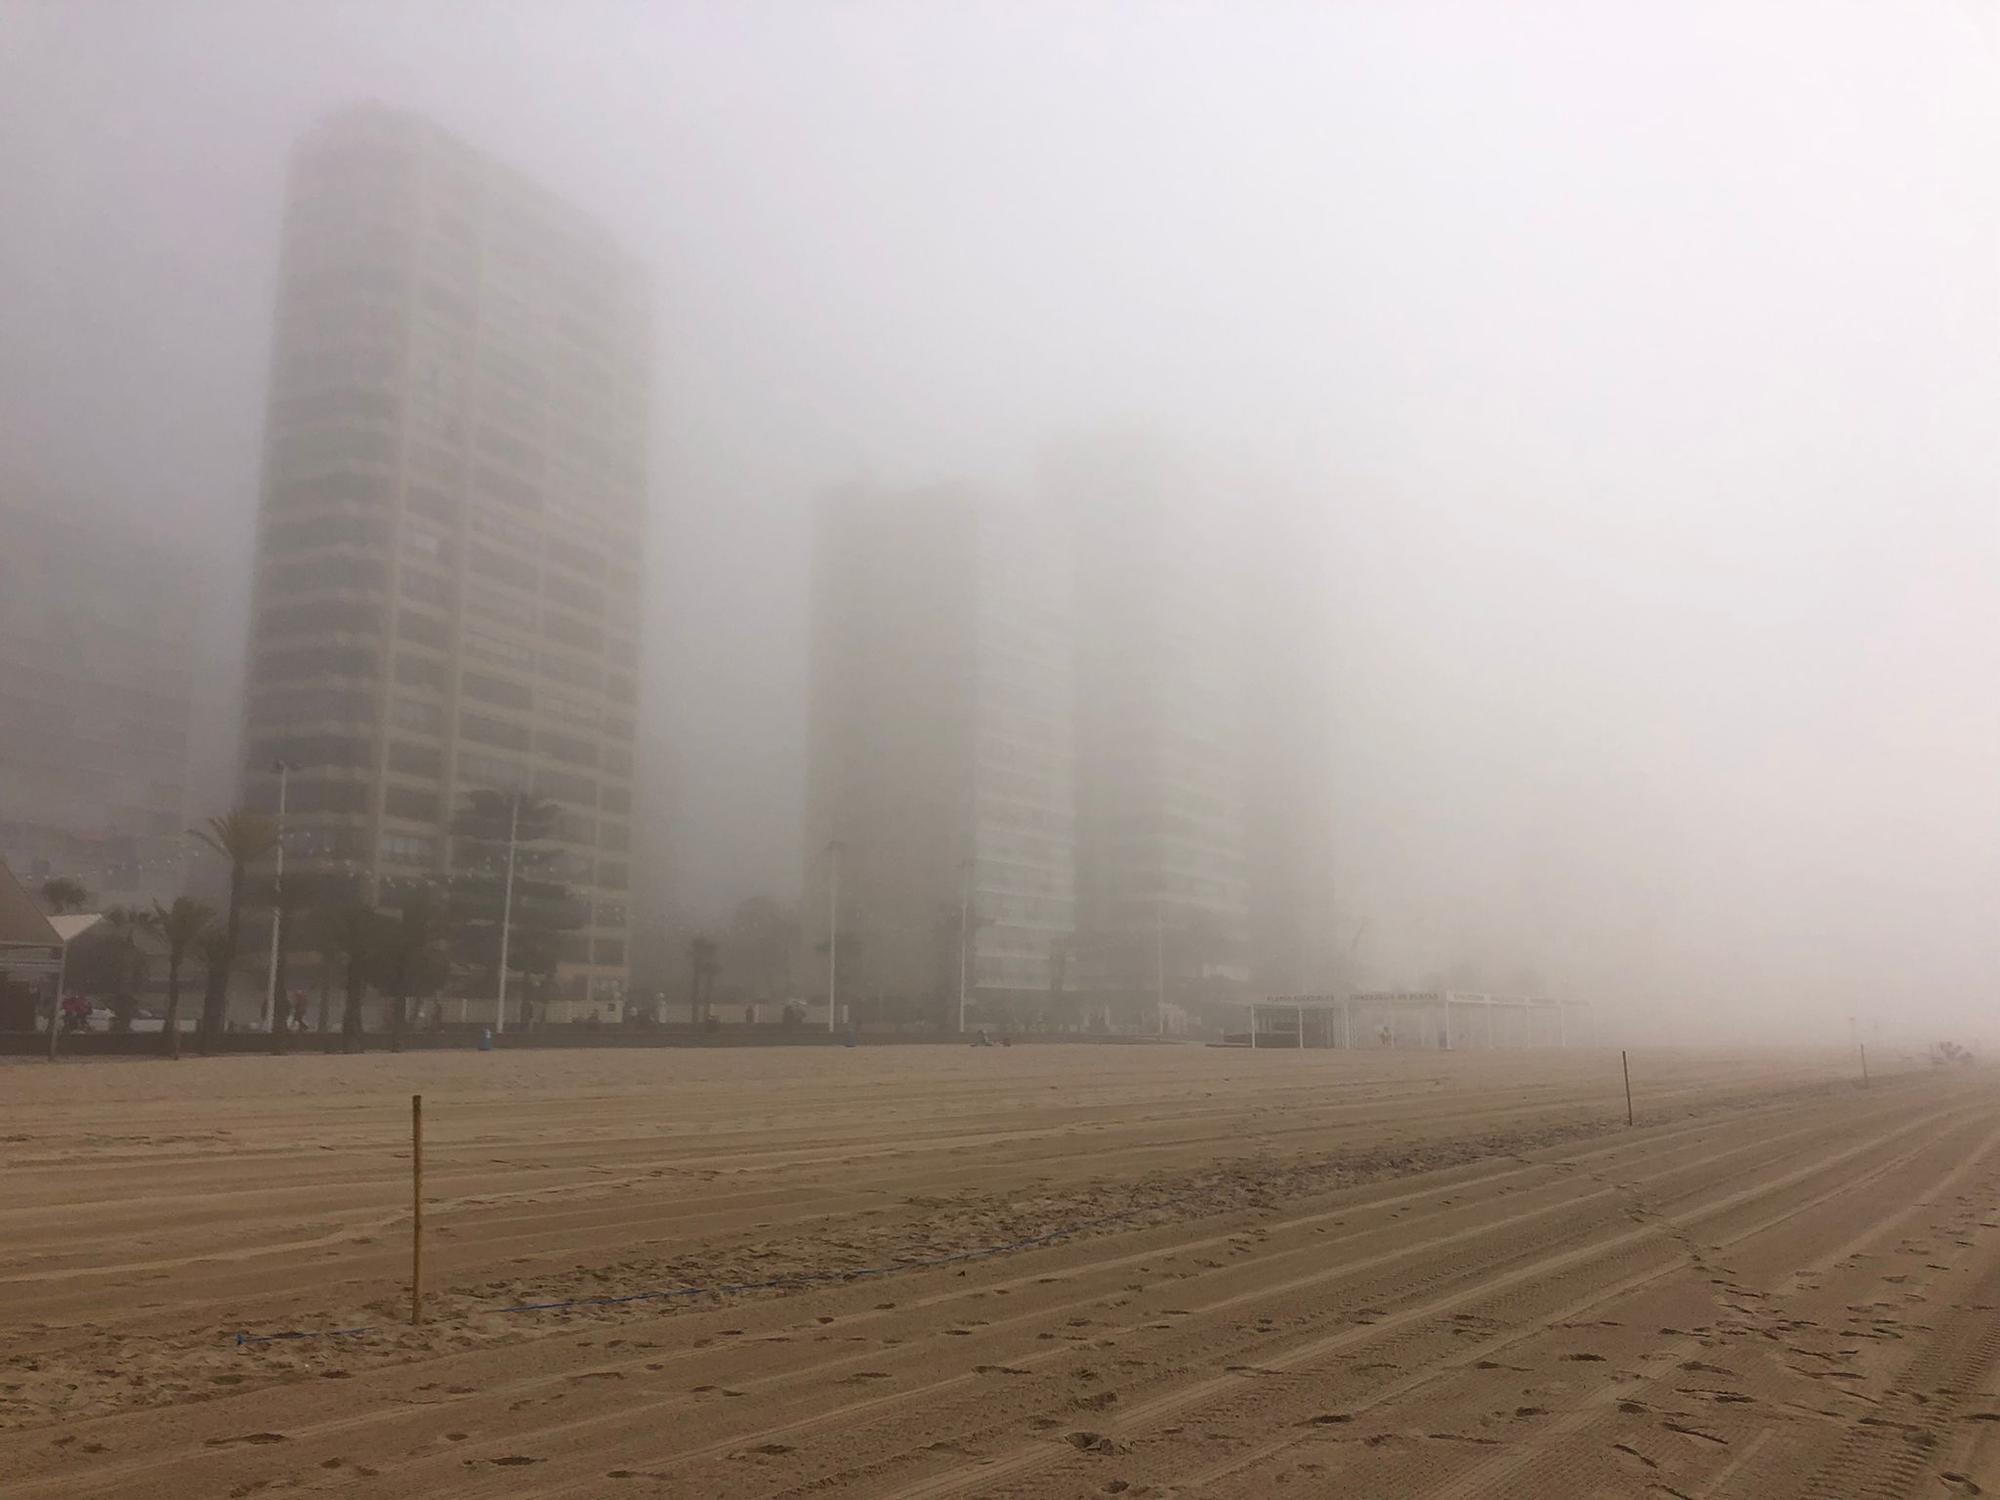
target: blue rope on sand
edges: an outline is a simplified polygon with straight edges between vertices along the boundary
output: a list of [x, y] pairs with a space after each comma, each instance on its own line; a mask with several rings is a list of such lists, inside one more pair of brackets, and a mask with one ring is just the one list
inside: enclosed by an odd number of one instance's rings
[[[897, 1273], [983, 1259], [1045, 1245], [1096, 1228], [1132, 1219], [1149, 1210], [1138, 1208], [1065, 1225], [1047, 1232], [977, 1249], [902, 1260], [885, 1265], [818, 1272], [798, 1272], [759, 1281], [692, 1286], [608, 1296], [575, 1298], [515, 1305], [496, 1310], [504, 1314], [529, 1313], [588, 1307], [603, 1307], [712, 1294], [722, 1295], [866, 1279]], [[379, 1331], [373, 1326], [330, 1330], [291, 1331], [254, 1335], [239, 1331], [234, 1338], [238, 1347], [276, 1341], [361, 1336]]]

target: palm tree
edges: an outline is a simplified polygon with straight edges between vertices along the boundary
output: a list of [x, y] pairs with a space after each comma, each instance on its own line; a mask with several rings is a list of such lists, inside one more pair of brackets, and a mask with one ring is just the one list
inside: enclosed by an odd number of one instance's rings
[[168, 994], [164, 1028], [164, 1044], [167, 1057], [178, 1059], [180, 1052], [180, 973], [189, 948], [208, 931], [215, 915], [214, 909], [206, 903], [186, 897], [178, 897], [169, 908], [155, 901], [152, 916], [167, 946]]
[[380, 945], [381, 914], [361, 900], [355, 899], [326, 911], [322, 936], [329, 951], [341, 955], [344, 962], [345, 1003], [342, 1018], [343, 1048], [349, 1052], [362, 1051], [362, 998], [368, 985], [369, 966]]
[[430, 988], [441, 982], [446, 967], [443, 950], [448, 931], [446, 913], [429, 886], [419, 886], [412, 890], [393, 922], [380, 923], [374, 936], [376, 944], [375, 967], [382, 986], [391, 997], [390, 1022], [391, 1051], [400, 1051], [407, 1015], [408, 996], [413, 988]]
[[237, 953], [242, 902], [249, 866], [272, 850], [278, 834], [274, 820], [241, 808], [208, 819], [204, 827], [188, 831], [196, 838], [230, 862], [229, 894], [220, 965], [210, 970], [199, 1035], [205, 1052], [221, 1029], [226, 1008], [228, 975]]
[[113, 1031], [129, 1032], [136, 1002], [132, 991], [143, 980], [145, 956], [138, 944], [139, 933], [156, 928], [159, 921], [156, 902], [154, 911], [117, 906], [103, 914], [102, 923], [114, 946], [112, 998]]
[[67, 877], [53, 877], [42, 882], [39, 893], [50, 915], [62, 915], [81, 911], [90, 899], [89, 893], [81, 882]]
[[721, 970], [717, 956], [718, 946], [714, 938], [697, 932], [689, 941], [688, 950], [691, 982], [690, 995], [690, 1020], [699, 1025], [706, 1022], [714, 980]]
[[310, 945], [318, 957], [318, 1004], [314, 1027], [323, 1050], [329, 1029], [335, 960], [337, 953], [335, 937], [339, 904], [323, 891], [320, 899], [313, 904], [306, 914], [306, 928]]
[[[210, 926], [195, 943], [205, 971], [203, 1009], [204, 1018], [215, 1004], [215, 996], [226, 993], [226, 984], [233, 965], [234, 949], [223, 926]], [[210, 1049], [198, 1025], [197, 1036], [205, 1055]]]

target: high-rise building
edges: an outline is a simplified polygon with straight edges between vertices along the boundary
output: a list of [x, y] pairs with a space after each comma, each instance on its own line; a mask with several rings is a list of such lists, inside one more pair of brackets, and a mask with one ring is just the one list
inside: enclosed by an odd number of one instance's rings
[[56, 875], [81, 880], [99, 907], [142, 905], [179, 894], [187, 868], [187, 784], [196, 603], [186, 555], [134, 525], [88, 522], [67, 498], [8, 488], [0, 501], [0, 760], [0, 856], [29, 884]]
[[1139, 1025], [1153, 1004], [1188, 1005], [1256, 994], [1293, 992], [1322, 967], [1329, 889], [1328, 634], [1312, 606], [1327, 588], [1308, 525], [1251, 486], [1233, 487], [1200, 463], [1145, 432], [1113, 430], [1073, 438], [1049, 449], [1042, 466], [1045, 497], [1069, 521], [1075, 539], [1076, 725], [1079, 981]]
[[1042, 476], [1052, 502], [1069, 518], [1076, 539], [1077, 743], [1080, 981], [1137, 1016], [1168, 995], [1194, 999], [1198, 981], [1248, 982], [1249, 906], [1241, 735], [1244, 697], [1239, 644], [1244, 626], [1239, 540], [1217, 508], [1189, 491], [1160, 446], [1138, 435], [1096, 435], [1051, 449]]
[[955, 1023], [961, 975], [976, 1018], [1025, 1017], [1043, 1010], [1061, 984], [1074, 918], [1070, 593], [1067, 551], [1043, 514], [953, 488], [900, 492], [844, 491], [823, 505], [816, 542], [806, 894], [807, 929], [824, 961], [837, 860], [840, 1000], [855, 1016]]
[[452, 873], [454, 815], [474, 790], [526, 791], [557, 805], [555, 834], [536, 873], [573, 891], [579, 924], [563, 934], [549, 1017], [616, 1013], [626, 987], [649, 385], [648, 309], [638, 270], [587, 216], [416, 115], [367, 107], [331, 117], [300, 141], [290, 168], [273, 357], [246, 698], [245, 795], [254, 807], [276, 806], [275, 762], [289, 764], [287, 867], [346, 875], [384, 902], [398, 886]]
[[974, 1017], [1151, 1030], [1178, 1015], [1325, 980], [1330, 938], [1329, 636], [1314, 605], [1327, 589], [1308, 518], [1220, 485], [1147, 434], [1097, 433], [1051, 448], [1035, 500], [1006, 504], [961, 488], [841, 494], [822, 509], [816, 555], [805, 913], [822, 962], [837, 863], [841, 996], [860, 1014], [951, 1019], [962, 936]]

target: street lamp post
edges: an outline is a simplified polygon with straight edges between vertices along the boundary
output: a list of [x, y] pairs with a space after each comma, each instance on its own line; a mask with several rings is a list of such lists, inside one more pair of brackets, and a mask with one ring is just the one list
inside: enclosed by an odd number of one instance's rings
[[1159, 1035], [1164, 1036], [1166, 1032], [1166, 1009], [1164, 980], [1163, 933], [1163, 908], [1156, 901], [1156, 1004]]
[[280, 760], [273, 764], [279, 778], [271, 936], [267, 977], [267, 991], [263, 1013], [263, 1030], [268, 1033], [274, 1029], [275, 1015], [275, 997], [283, 916], [284, 827], [287, 799], [289, 764]]
[[507, 863], [503, 899], [503, 909], [499, 953], [498, 992], [496, 1003], [496, 1033], [504, 1033], [506, 995], [512, 896], [513, 892], [518, 834], [518, 819], [522, 794], [517, 789], [511, 796]]
[[964, 1034], [966, 1025], [970, 903], [971, 885], [974, 863], [971, 857], [961, 861], [961, 904], [958, 1003], [958, 1033]]
[[53, 1003], [50, 1016], [47, 1060], [54, 1062], [57, 1057], [59, 1036], [63, 1018], [63, 1003], [66, 980], [67, 955], [69, 940], [64, 937], [59, 950], [59, 963]]
[[838, 840], [831, 840], [826, 847], [829, 859], [828, 1032], [832, 1035], [836, 1029], [837, 1001], [837, 939], [839, 856], [841, 845]]
[[62, 1008], [66, 983], [68, 948], [73, 940], [98, 922], [100, 918], [94, 915], [76, 916], [65, 914], [50, 919], [59, 940], [59, 956], [54, 1001], [50, 1019], [47, 1056], [51, 1062], [56, 1061], [63, 1018]]

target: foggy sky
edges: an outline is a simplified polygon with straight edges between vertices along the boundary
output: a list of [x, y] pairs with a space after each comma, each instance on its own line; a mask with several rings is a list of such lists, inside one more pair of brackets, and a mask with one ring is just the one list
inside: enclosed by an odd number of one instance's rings
[[753, 889], [793, 890], [801, 821], [806, 517], [815, 493], [850, 479], [1028, 486], [1042, 444], [1073, 428], [1130, 420], [1306, 509], [1329, 534], [1335, 659], [1340, 909], [1364, 979], [1399, 984], [1461, 962], [1621, 1006], [1634, 1036], [1664, 1034], [1663, 1014], [1831, 1040], [1850, 1014], [1976, 1032], [2000, 1006], [2000, 151], [1993, 6], [1971, 3], [980, 5], [0, 3], [0, 470], [179, 525], [223, 576], [247, 566], [286, 147], [323, 110], [366, 98], [419, 109], [594, 211], [653, 270], [658, 350], [649, 722], [664, 739], [677, 903], [704, 920]]

